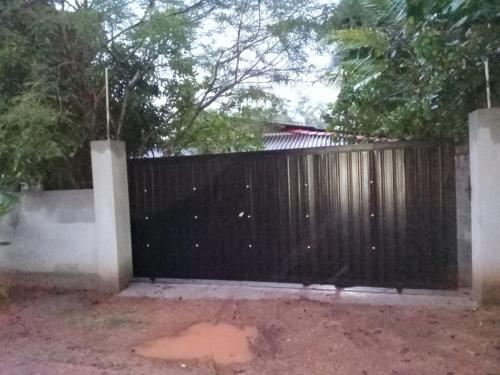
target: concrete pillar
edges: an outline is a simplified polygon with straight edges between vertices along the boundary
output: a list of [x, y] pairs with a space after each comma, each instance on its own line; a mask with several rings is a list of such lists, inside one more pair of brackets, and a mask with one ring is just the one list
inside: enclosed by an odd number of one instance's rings
[[472, 280], [473, 294], [480, 304], [500, 304], [500, 108], [479, 109], [469, 115], [469, 132], [471, 179], [472, 241]]
[[97, 271], [103, 283], [103, 288], [107, 291], [116, 292], [126, 287], [132, 278], [132, 257], [128, 187], [126, 154], [124, 142], [107, 140], [91, 142], [91, 151], [95, 214], [97, 249]]

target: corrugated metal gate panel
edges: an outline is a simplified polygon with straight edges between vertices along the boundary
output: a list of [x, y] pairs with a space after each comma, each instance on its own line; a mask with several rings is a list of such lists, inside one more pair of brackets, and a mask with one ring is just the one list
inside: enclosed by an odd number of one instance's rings
[[452, 146], [429, 144], [391, 144], [385, 145], [345, 146], [322, 149], [279, 151], [134, 160], [129, 160], [129, 172], [134, 270], [135, 276], [297, 282], [402, 287], [448, 288], [456, 285], [456, 240], [454, 174], [454, 151]]

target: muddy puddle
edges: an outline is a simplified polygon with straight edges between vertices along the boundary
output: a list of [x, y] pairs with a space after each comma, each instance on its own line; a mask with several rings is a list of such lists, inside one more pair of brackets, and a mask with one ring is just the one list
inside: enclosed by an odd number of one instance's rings
[[223, 365], [235, 363], [242, 363], [251, 361], [254, 357], [249, 344], [256, 339], [258, 334], [257, 328], [250, 326], [241, 328], [233, 325], [223, 323], [213, 324], [203, 322], [194, 325], [176, 336], [166, 337], [161, 338], [147, 342], [135, 348], [135, 352], [140, 355], [149, 358], [153, 358], [169, 360], [200, 360], [213, 361], [219, 364]]

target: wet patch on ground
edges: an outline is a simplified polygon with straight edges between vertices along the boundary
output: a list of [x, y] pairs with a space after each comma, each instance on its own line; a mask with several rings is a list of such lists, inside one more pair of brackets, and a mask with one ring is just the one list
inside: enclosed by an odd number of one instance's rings
[[258, 335], [257, 327], [247, 326], [240, 328], [234, 325], [222, 323], [214, 324], [202, 322], [192, 326], [175, 336], [169, 336], [149, 341], [135, 348], [135, 352], [144, 357], [176, 361], [183, 360], [191, 360], [212, 361], [218, 364], [223, 365], [248, 362], [255, 358], [250, 346], [250, 344], [255, 341]]

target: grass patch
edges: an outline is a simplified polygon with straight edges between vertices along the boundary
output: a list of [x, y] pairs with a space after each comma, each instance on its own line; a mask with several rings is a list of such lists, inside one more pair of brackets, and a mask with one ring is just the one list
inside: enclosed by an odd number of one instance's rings
[[129, 316], [118, 314], [104, 315], [105, 316], [99, 315], [98, 316], [92, 315], [87, 315], [77, 314], [67, 317], [66, 321], [70, 324], [79, 325], [83, 327], [87, 330], [95, 331], [100, 330], [109, 330], [129, 327], [131, 326], [135, 326], [141, 323], [137, 320]]
[[2, 305], [7, 304], [9, 300], [9, 296], [8, 289], [6, 286], [0, 284], [0, 305]]

